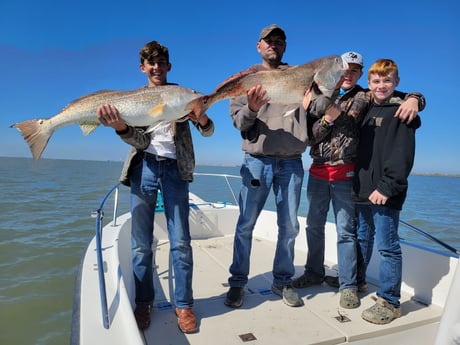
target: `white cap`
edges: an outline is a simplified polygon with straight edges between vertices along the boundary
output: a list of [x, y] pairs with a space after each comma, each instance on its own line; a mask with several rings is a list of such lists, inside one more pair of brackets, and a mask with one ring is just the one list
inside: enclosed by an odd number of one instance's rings
[[361, 54], [352, 51], [344, 53], [344, 54], [341, 56], [344, 61], [348, 63], [352, 63], [360, 65], [362, 68], [363, 66], [363, 59]]

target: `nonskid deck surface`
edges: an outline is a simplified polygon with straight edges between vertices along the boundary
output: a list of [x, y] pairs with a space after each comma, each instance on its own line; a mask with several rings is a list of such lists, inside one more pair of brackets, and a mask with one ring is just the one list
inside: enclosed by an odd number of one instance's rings
[[[339, 294], [337, 290], [325, 284], [297, 290], [304, 302], [303, 306], [296, 308], [289, 307], [276, 295], [271, 292], [272, 277], [271, 272], [275, 246], [270, 241], [254, 238], [251, 259], [251, 272], [245, 292], [244, 302], [241, 308], [233, 309], [223, 304], [227, 290], [228, 268], [232, 259], [233, 237], [227, 236], [201, 240], [193, 240], [194, 266], [193, 286], [195, 302], [194, 309], [199, 325], [199, 333], [184, 335], [177, 329], [177, 320], [169, 292], [173, 287], [169, 272], [169, 246], [167, 241], [160, 242], [157, 247], [155, 260], [158, 275], [155, 282], [156, 294], [151, 326], [144, 332], [147, 344], [170, 344], [174, 345], [189, 344], [325, 344], [339, 344], [361, 340], [363, 343], [374, 344], [368, 339], [379, 335], [392, 334], [419, 326], [437, 322], [441, 318], [442, 309], [434, 305], [427, 306], [412, 300], [404, 293], [401, 300], [403, 316], [387, 325], [374, 325], [361, 319], [361, 312], [375, 303], [369, 296], [375, 295], [376, 286], [370, 284], [368, 293], [360, 294], [361, 306], [356, 309], [344, 309], [339, 307]], [[297, 251], [295, 260], [296, 268], [296, 276], [302, 274], [305, 261], [305, 253]], [[429, 332], [425, 339], [427, 344], [433, 344], [433, 332]]]

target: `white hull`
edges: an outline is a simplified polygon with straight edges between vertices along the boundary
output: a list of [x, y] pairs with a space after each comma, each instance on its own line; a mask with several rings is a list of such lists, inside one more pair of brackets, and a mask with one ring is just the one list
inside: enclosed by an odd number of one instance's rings
[[[243, 305], [240, 309], [227, 308], [223, 303], [227, 289], [228, 270], [232, 257], [233, 235], [239, 211], [236, 205], [207, 203], [191, 194], [190, 225], [193, 238], [194, 268], [193, 286], [195, 302], [194, 309], [199, 325], [199, 333], [186, 335], [179, 331], [171, 297], [173, 282], [169, 257], [169, 248], [163, 213], [156, 214], [155, 234], [157, 241], [155, 245], [155, 288], [156, 294], [151, 326], [144, 332], [138, 330], [133, 314], [134, 286], [132, 274], [130, 244], [130, 214], [125, 214], [117, 219], [117, 226], [111, 222], [104, 227], [102, 242], [108, 311], [110, 325], [109, 329], [104, 328], [99, 290], [95, 239], [91, 242], [82, 262], [80, 278], [77, 283], [72, 340], [73, 344], [221, 344], [362, 344], [434, 344], [445, 304], [454, 278], [458, 257], [449, 256], [402, 243], [403, 255], [402, 317], [386, 325], [373, 325], [361, 319], [361, 312], [374, 303], [370, 296], [375, 295], [378, 279], [378, 255], [374, 255], [368, 270], [369, 291], [361, 296], [361, 306], [356, 309], [343, 309], [339, 307], [339, 295], [337, 290], [325, 284], [298, 290], [305, 304], [298, 308], [291, 308], [285, 305], [279, 297], [271, 293], [270, 288], [272, 280], [271, 272], [276, 238], [276, 212], [263, 211], [255, 228], [251, 261], [251, 271]], [[326, 232], [326, 269], [333, 275], [336, 268], [336, 237], [334, 224], [328, 222]], [[306, 258], [305, 218], [299, 218], [302, 229], [296, 241], [296, 276], [302, 274]], [[451, 329], [447, 322], [454, 324], [460, 320], [458, 304], [453, 314], [447, 318], [445, 329]], [[458, 289], [448, 297], [458, 302], [460, 293]], [[339, 313], [350, 321], [340, 322]]]

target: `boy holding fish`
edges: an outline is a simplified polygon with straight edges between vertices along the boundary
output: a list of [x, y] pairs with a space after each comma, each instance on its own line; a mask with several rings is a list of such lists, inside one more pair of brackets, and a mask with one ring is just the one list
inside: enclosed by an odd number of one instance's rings
[[[362, 74], [363, 62], [362, 56], [358, 53], [350, 51], [341, 56], [349, 65], [344, 77], [338, 102], [340, 108], [334, 107], [324, 111], [325, 102], [313, 102], [308, 111], [311, 131], [310, 138], [312, 147], [310, 152], [313, 162], [310, 168], [307, 190], [309, 205], [307, 220], [307, 237], [308, 255], [304, 274], [294, 280], [293, 286], [303, 288], [322, 283], [325, 279], [328, 284], [339, 288], [341, 293], [340, 306], [344, 308], [357, 308], [360, 304], [357, 292], [366, 291], [364, 260], [359, 250], [356, 252], [357, 241], [356, 234], [355, 206], [352, 194], [352, 187], [359, 140], [359, 127], [370, 103], [369, 95], [357, 83]], [[324, 263], [324, 229], [331, 200], [333, 206], [338, 236], [338, 277], [325, 276]], [[404, 100], [394, 115], [410, 123], [425, 106], [425, 99], [420, 93], [399, 94]]]
[[[189, 223], [189, 184], [193, 179], [195, 163], [193, 145], [189, 121], [177, 122], [162, 122], [147, 132], [145, 127], [135, 127], [127, 125], [122, 119], [117, 108], [109, 104], [104, 104], [97, 109], [97, 116], [102, 125], [113, 127], [121, 139], [133, 147], [126, 160], [122, 171], [121, 182], [130, 187], [130, 194], [132, 221], [132, 257], [136, 291], [134, 315], [140, 329], [148, 328], [150, 324], [152, 305], [154, 298], [152, 256], [153, 228], [158, 192], [161, 191], [164, 207], [174, 271], [175, 286], [174, 297], [179, 329], [185, 333], [197, 332], [197, 321], [192, 309], [194, 300], [192, 286], [193, 261]], [[167, 82], [167, 74], [171, 69], [168, 49], [155, 40], [143, 46], [140, 52], [140, 71], [146, 75], [149, 87], [153, 88], [171, 84]], [[204, 114], [197, 118], [194, 113], [189, 113], [188, 118], [203, 136], [211, 136], [214, 130], [213, 122]]]

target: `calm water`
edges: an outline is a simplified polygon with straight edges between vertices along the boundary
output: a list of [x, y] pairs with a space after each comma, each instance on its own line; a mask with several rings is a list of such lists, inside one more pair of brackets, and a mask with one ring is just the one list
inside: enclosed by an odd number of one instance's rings
[[[69, 344], [70, 335], [74, 284], [81, 257], [94, 233], [94, 220], [90, 216], [91, 211], [97, 208], [103, 196], [117, 181], [122, 164], [113, 162], [50, 160], [44, 159], [37, 161], [25, 158], [0, 158], [0, 302], [0, 344], [16, 345], [43, 344]], [[401, 218], [456, 248], [460, 249], [460, 237], [458, 225], [460, 218], [460, 178], [427, 176], [411, 176], [408, 198]], [[432, 244], [415, 232], [401, 228], [401, 237], [442, 250], [440, 246]], [[198, 172], [221, 173], [239, 175], [239, 167], [197, 167]], [[214, 193], [217, 186], [201, 184], [198, 179], [191, 187], [206, 188], [210, 196]], [[122, 187], [122, 207], [127, 207], [127, 189]], [[303, 201], [300, 214], [305, 215], [307, 206]]]

